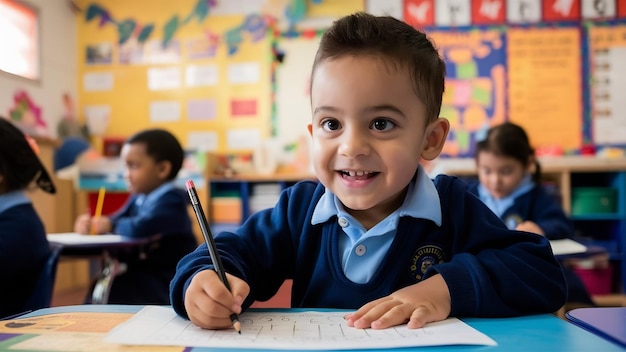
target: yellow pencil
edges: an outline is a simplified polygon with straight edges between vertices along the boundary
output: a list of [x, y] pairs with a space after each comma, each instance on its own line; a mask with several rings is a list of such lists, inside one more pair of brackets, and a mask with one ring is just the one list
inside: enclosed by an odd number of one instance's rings
[[[98, 196], [95, 213], [94, 214], [94, 219], [101, 217], [102, 213], [103, 204], [105, 195], [105, 187], [101, 186], [99, 190]], [[97, 234], [97, 229], [94, 222], [92, 222], [91, 234]]]

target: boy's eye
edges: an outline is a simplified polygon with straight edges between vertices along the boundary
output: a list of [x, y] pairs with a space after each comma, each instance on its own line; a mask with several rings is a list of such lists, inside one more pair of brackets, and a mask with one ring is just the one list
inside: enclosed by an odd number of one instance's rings
[[336, 120], [332, 119], [328, 119], [328, 120], [322, 122], [322, 125], [325, 130], [329, 130], [331, 131], [338, 130], [340, 127], [340, 123]]
[[501, 170], [500, 169], [500, 174], [506, 176], [512, 174], [513, 170], [510, 168], [506, 168]]
[[377, 119], [372, 122], [371, 127], [371, 128], [375, 129], [379, 131], [385, 131], [390, 129], [394, 127], [395, 125], [394, 123], [386, 119]]

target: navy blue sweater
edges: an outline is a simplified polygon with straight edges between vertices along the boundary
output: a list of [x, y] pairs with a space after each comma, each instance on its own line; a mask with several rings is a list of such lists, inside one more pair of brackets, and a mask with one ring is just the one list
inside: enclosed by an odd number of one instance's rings
[[185, 191], [174, 188], [164, 193], [153, 202], [142, 205], [147, 208], [139, 212], [135, 202], [138, 195], [132, 195], [122, 208], [112, 216], [113, 232], [124, 236], [135, 237], [151, 237], [159, 235], [157, 239], [139, 253], [135, 252], [125, 253], [113, 253], [116, 257], [127, 264], [128, 268], [126, 273], [115, 278], [112, 285], [108, 303], [131, 304], [169, 304], [169, 283], [174, 276], [177, 263], [185, 255], [196, 249], [197, 245], [187, 210], [189, 203], [189, 199]]
[[[533, 221], [542, 229], [546, 237], [550, 239], [560, 239], [573, 237], [574, 232], [574, 225], [564, 212], [561, 206], [557, 201], [555, 197], [547, 192], [543, 186], [539, 185], [535, 185], [532, 189], [516, 198], [512, 206], [505, 210], [501, 217], [507, 226], [510, 220], [518, 223], [524, 221]], [[469, 185], [469, 191], [478, 197], [478, 192], [479, 182], [475, 181]]]
[[0, 286], [0, 318], [32, 309], [37, 309], [43, 307], [25, 307], [26, 302], [30, 297], [37, 278], [50, 252], [50, 247], [46, 237], [46, 232], [43, 224], [31, 203], [26, 203], [11, 207], [0, 213]]
[[[545, 238], [527, 233], [507, 230], [499, 219], [478, 199], [469, 193], [464, 182], [454, 177], [439, 176], [434, 181], [440, 197], [443, 217], [441, 228], [428, 220], [403, 217], [399, 222], [397, 234], [386, 256], [369, 282], [365, 284], [353, 283], [343, 275], [338, 248], [338, 238], [343, 234], [335, 216], [323, 224], [311, 225], [312, 212], [324, 191], [323, 185], [308, 181], [301, 182], [283, 191], [275, 207], [255, 214], [233, 233], [223, 232], [216, 236], [217, 247], [228, 272], [243, 279], [250, 285], [251, 291], [243, 307], [249, 306], [254, 300], [267, 300], [273, 296], [285, 279], [293, 279], [291, 306], [296, 307], [355, 309], [372, 300], [386, 295], [438, 273], [442, 275], [449, 288], [451, 297], [451, 315], [458, 316], [499, 317], [558, 311], [565, 301], [566, 290], [563, 274]], [[201, 270], [213, 268], [205, 244], [180, 261], [170, 287], [171, 302], [177, 314], [187, 317], [184, 305], [184, 294], [194, 274]]]

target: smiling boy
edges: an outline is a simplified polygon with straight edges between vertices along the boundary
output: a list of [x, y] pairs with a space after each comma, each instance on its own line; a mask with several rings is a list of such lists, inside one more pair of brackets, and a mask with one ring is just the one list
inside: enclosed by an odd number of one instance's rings
[[348, 325], [358, 328], [383, 328], [406, 323], [411, 329], [452, 316], [508, 316], [556, 311], [565, 302], [565, 285], [562, 272], [545, 239], [525, 233], [507, 230], [499, 219], [471, 194], [461, 180], [446, 175], [430, 180], [420, 165], [420, 159], [432, 160], [441, 153], [449, 128], [448, 120], [439, 117], [445, 78], [445, 64], [425, 34], [394, 18], [359, 13], [339, 19], [323, 36], [313, 66], [311, 84], [312, 121], [308, 128], [312, 138], [314, 170], [320, 182], [303, 181], [283, 192], [274, 208], [258, 212], [233, 232], [222, 232], [215, 238], [231, 287], [230, 293], [215, 274], [205, 244], [182, 259], [170, 287], [172, 305], [177, 313], [203, 328], [226, 328], [231, 326], [230, 313], [240, 313], [255, 300], [268, 300], [286, 279], [293, 279], [291, 307], [358, 309], [345, 317]]

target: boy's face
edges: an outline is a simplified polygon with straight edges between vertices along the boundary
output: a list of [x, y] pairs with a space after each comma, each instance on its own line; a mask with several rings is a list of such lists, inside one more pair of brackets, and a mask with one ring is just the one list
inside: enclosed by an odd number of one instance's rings
[[439, 119], [427, 124], [426, 107], [415, 94], [408, 69], [404, 68], [392, 69], [377, 58], [358, 56], [347, 56], [324, 62], [318, 66], [314, 74], [311, 95], [313, 118], [309, 128], [312, 138], [314, 169], [319, 180], [337, 196], [348, 210], [367, 228], [383, 219], [400, 206], [404, 198], [406, 187], [414, 175], [421, 158], [432, 160], [440, 153], [449, 127], [447, 120]]
[[516, 159], [510, 157], [500, 156], [490, 152], [483, 151], [478, 153], [476, 161], [477, 165], [479, 181], [488, 191], [493, 197], [498, 199], [503, 198], [509, 195], [519, 186], [527, 172], [526, 166], [521, 163]]
[[145, 143], [124, 144], [121, 152], [121, 156], [124, 161], [126, 166], [124, 174], [129, 190], [129, 192], [147, 194], [151, 192], [167, 180], [167, 176], [169, 172], [170, 163], [166, 161], [156, 162], [153, 157], [147, 154]]

